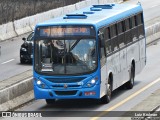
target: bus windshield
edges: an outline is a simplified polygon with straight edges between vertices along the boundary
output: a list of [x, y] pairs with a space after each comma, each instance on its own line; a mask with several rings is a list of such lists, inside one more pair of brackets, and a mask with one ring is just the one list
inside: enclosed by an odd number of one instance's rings
[[35, 40], [35, 48], [34, 52], [36, 53], [34, 58], [35, 60], [34, 62], [35, 66], [35, 70], [38, 72], [53, 75], [68, 75], [83, 74], [88, 73], [94, 71], [97, 67], [97, 61], [96, 44], [96, 40], [92, 38], [78, 39], [71, 39], [67, 40], [63, 38], [60, 39], [51, 39]]

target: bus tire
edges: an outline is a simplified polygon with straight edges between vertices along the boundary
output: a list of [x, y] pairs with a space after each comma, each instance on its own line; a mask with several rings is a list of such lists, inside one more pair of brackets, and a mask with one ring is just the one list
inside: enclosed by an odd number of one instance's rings
[[24, 61], [21, 57], [20, 59], [20, 63], [23, 64], [25, 63], [25, 59]]
[[130, 72], [131, 70], [130, 75], [130, 79], [125, 85], [126, 88], [128, 89], [132, 89], [134, 85], [134, 81], [135, 73], [135, 69], [132, 63], [131, 68]]
[[46, 103], [49, 105], [54, 104], [55, 103], [55, 99], [46, 99]]
[[107, 85], [107, 92], [106, 90], [107, 94], [101, 98], [101, 102], [102, 104], [106, 104], [110, 102], [111, 98], [112, 88], [111, 80], [110, 79], [112, 78], [109, 78]]

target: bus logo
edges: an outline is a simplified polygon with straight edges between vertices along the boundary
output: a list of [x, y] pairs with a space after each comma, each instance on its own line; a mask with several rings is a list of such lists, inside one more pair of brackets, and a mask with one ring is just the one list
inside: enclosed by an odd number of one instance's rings
[[67, 88], [69, 86], [66, 84], [64, 84], [64, 88]]

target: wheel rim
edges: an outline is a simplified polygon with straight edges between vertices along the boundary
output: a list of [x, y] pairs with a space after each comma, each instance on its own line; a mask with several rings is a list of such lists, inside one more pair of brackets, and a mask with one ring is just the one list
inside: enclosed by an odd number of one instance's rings
[[111, 85], [109, 84], [106, 86], [108, 87], [107, 90], [107, 96], [110, 100], [111, 96]]
[[134, 71], [132, 66], [131, 71], [131, 80], [130, 80], [132, 85], [134, 85]]

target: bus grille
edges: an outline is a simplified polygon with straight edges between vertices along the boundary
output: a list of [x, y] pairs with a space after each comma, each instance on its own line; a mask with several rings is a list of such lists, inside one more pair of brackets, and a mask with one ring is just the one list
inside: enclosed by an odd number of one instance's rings
[[55, 83], [70, 83], [79, 82], [83, 80], [84, 79], [86, 78], [82, 77], [80, 78], [47, 78], [48, 81]]
[[55, 91], [56, 94], [60, 96], [65, 95], [75, 95], [77, 92], [77, 90], [73, 90], [75, 91]]
[[[74, 87], [78, 88], [76, 87], [81, 87], [81, 85], [73, 84], [74, 85], [69, 85], [66, 87], [71, 88], [76, 88]], [[53, 88], [64, 88], [64, 85], [58, 85], [60, 84], [56, 85], [52, 85]]]

